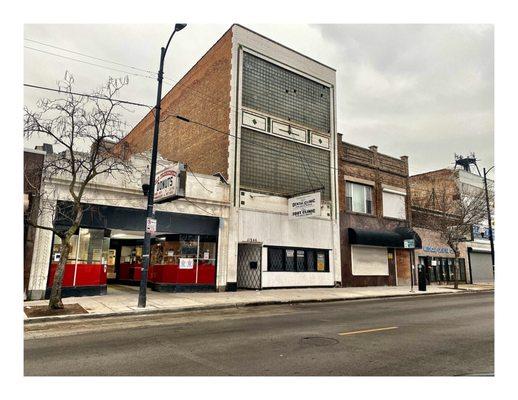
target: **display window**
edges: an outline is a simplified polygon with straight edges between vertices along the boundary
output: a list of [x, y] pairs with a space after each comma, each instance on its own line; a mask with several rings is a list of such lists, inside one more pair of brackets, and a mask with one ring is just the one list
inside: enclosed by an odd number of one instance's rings
[[216, 237], [203, 235], [167, 235], [155, 239], [151, 249], [151, 263], [152, 267], [151, 280], [159, 283], [182, 284], [215, 284], [216, 251], [217, 247]]
[[[63, 287], [88, 286], [97, 286], [106, 284], [107, 271], [105, 267], [109, 256], [109, 239], [103, 229], [96, 229], [80, 228], [77, 234], [72, 236], [70, 241], [71, 247], [65, 266], [63, 281]], [[51, 260], [49, 270], [48, 286], [52, 286], [54, 274], [58, 264], [61, 259], [61, 251], [60, 247], [62, 242], [60, 236], [54, 235], [54, 237]]]
[[[427, 279], [428, 283], [437, 282], [452, 282], [455, 280], [454, 271], [454, 265], [455, 259], [450, 257], [447, 258], [443, 257], [435, 257], [419, 256], [419, 263], [427, 267]], [[457, 270], [458, 274], [458, 280], [462, 282], [466, 282], [466, 275], [465, 258], [457, 258], [458, 266]]]
[[273, 272], [283, 271], [288, 272], [329, 272], [329, 251], [327, 250], [291, 248], [273, 247], [268, 247], [268, 271]]

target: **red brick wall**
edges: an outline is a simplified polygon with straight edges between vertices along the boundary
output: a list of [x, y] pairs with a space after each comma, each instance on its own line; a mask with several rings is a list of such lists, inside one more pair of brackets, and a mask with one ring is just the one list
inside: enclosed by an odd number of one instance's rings
[[[173, 117], [167, 118], [170, 114], [180, 115], [192, 120], [212, 127], [220, 131], [229, 133], [230, 116], [231, 64], [232, 33], [229, 29], [172, 89], [163, 97], [162, 102], [159, 144], [159, 153], [168, 160], [185, 162], [194, 172], [206, 174], [220, 172], [228, 179], [228, 136], [195, 124], [185, 122]], [[151, 149], [154, 123], [154, 115], [150, 112], [122, 141], [128, 143], [131, 151], [137, 153]]]
[[[409, 180], [412, 198], [412, 205], [415, 206], [428, 209], [435, 209], [439, 211], [444, 211], [440, 208], [444, 206], [441, 200], [444, 194], [448, 200], [454, 201], [455, 197], [459, 195], [456, 179], [455, 171], [448, 169], [438, 170], [416, 175], [410, 177]], [[438, 198], [436, 206], [434, 208], [432, 193]]]
[[[396, 272], [393, 267], [389, 268], [389, 276], [352, 276], [351, 255], [351, 247], [348, 236], [348, 228], [371, 230], [391, 230], [399, 226], [405, 226], [411, 222], [411, 211], [409, 197], [407, 195], [407, 222], [383, 217], [382, 200], [383, 191], [382, 186], [383, 184], [405, 189], [409, 194], [408, 179], [408, 158], [398, 159], [381, 154], [374, 150], [368, 149], [342, 142], [340, 134], [339, 141], [339, 200], [340, 222], [342, 278], [342, 286], [368, 286], [395, 285]], [[347, 212], [346, 207], [345, 180], [346, 176], [362, 179], [374, 182], [373, 193], [373, 203], [374, 215], [369, 215]]]

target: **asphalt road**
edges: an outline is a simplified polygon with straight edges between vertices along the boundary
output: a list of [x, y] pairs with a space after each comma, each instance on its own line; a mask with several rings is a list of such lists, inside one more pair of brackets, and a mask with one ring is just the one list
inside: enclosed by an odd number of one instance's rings
[[371, 376], [401, 375], [405, 376], [493, 374], [494, 368], [494, 293], [467, 294], [454, 295], [434, 295], [419, 297], [240, 308], [234, 310], [105, 319], [27, 327], [25, 345], [25, 375], [210, 375], [320, 375]]

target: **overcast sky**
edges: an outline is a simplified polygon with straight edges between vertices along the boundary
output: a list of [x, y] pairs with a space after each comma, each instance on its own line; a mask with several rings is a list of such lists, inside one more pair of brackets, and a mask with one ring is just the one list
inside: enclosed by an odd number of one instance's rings
[[[487, 25], [252, 25], [248, 27], [337, 70], [337, 111], [338, 131], [344, 134], [344, 140], [361, 146], [378, 145], [379, 151], [394, 156], [409, 155], [411, 174], [452, 166], [454, 153], [465, 154], [474, 151], [480, 160], [479, 167], [492, 166], [494, 158], [493, 134], [494, 124], [493, 100], [494, 82], [494, 27]], [[159, 52], [169, 37], [171, 26], [163, 25], [50, 25], [25, 25], [25, 38], [154, 72], [158, 70]], [[68, 69], [75, 77], [75, 90], [88, 92], [104, 83], [109, 76], [118, 77], [126, 73], [87, 64], [25, 48], [24, 81], [31, 84], [54, 87]], [[165, 76], [176, 82], [230, 26], [226, 25], [197, 25], [189, 26], [174, 37], [165, 62]], [[130, 75], [130, 83], [120, 98], [152, 105], [156, 95], [156, 79]], [[132, 73], [147, 74], [127, 67], [96, 60], [26, 40], [25, 46]], [[25, 103], [32, 108], [38, 97], [51, 95], [39, 90], [24, 88]], [[147, 109], [135, 107], [124, 116], [132, 127], [145, 115]], [[164, 92], [173, 87], [165, 83]], [[36, 143], [32, 141], [26, 146], [33, 147]]]

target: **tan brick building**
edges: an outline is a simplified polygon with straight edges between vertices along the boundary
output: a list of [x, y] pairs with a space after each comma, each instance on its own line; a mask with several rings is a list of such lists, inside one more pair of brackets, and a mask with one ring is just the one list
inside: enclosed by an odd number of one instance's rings
[[403, 156], [398, 159], [378, 152], [377, 147], [363, 148], [343, 141], [339, 147], [339, 189], [342, 277], [342, 286], [402, 285], [410, 283], [410, 251], [403, 248], [403, 240], [413, 238], [419, 243], [419, 238], [411, 229], [411, 214], [408, 178], [408, 156]]
[[[444, 168], [415, 175], [409, 178], [412, 201], [412, 211], [413, 225], [422, 238], [422, 248], [416, 251], [417, 262], [425, 266], [428, 272], [428, 282], [441, 282], [454, 280], [453, 267], [455, 255], [438, 232], [433, 229], [435, 219], [442, 218], [439, 212], [442, 201], [451, 202], [459, 199], [460, 193], [479, 192], [483, 190], [483, 178], [479, 175], [463, 169]], [[487, 221], [480, 221], [480, 225], [474, 227], [471, 239], [459, 244], [460, 256], [458, 260], [459, 270], [459, 280], [470, 283], [481, 283], [490, 282], [494, 279], [488, 236], [483, 234], [487, 227]], [[445, 201], [441, 198], [445, 194]]]

